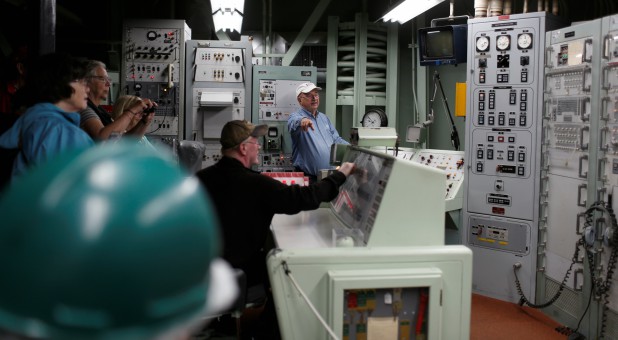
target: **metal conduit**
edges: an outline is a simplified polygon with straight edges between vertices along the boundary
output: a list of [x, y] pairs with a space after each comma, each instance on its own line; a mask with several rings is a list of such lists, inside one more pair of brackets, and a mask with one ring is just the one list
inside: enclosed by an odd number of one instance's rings
[[[386, 97], [385, 87], [386, 81], [386, 61], [387, 51], [386, 46], [387, 38], [386, 27], [370, 24], [367, 29], [366, 55], [367, 54], [365, 77], [365, 95]], [[355, 43], [356, 35], [353, 24], [341, 24], [339, 33], [338, 56], [337, 71], [338, 95], [354, 96], [354, 72], [357, 64], [356, 59], [356, 48]], [[345, 27], [350, 29], [343, 29]]]

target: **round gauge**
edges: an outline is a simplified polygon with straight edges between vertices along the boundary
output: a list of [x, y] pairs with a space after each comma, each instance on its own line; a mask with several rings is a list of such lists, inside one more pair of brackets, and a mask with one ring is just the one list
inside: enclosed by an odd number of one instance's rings
[[507, 50], [510, 48], [510, 36], [508, 35], [501, 35], [497, 37], [496, 43], [496, 47], [497, 49], [502, 51]]
[[158, 36], [156, 31], [148, 31], [147, 34], [147, 39], [150, 41], [152, 41], [156, 39], [157, 37]]
[[489, 48], [489, 41], [488, 37], [484, 36], [483, 36], [476, 38], [476, 48], [478, 52], [484, 52], [488, 50]]
[[371, 109], [366, 112], [363, 116], [361, 121], [362, 127], [384, 127], [388, 125], [388, 120], [386, 115], [384, 111], [380, 109]]
[[529, 33], [521, 33], [523, 34], [519, 34], [518, 38], [517, 43], [519, 49], [528, 49], [531, 47], [532, 43], [532, 35]]

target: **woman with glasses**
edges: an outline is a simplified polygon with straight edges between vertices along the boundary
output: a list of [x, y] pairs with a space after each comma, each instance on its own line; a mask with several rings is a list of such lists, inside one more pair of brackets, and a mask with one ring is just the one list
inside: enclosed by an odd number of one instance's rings
[[143, 136], [146, 131], [146, 127], [142, 126], [138, 126], [133, 129], [128, 128], [136, 113], [157, 105], [148, 99], [144, 99], [136, 102], [119, 116], [114, 118], [104, 109], [100, 106], [108, 97], [111, 84], [111, 79], [108, 74], [104, 63], [96, 60], [90, 60], [87, 64], [87, 78], [90, 91], [88, 98], [88, 106], [84, 110], [80, 111], [81, 118], [80, 127], [85, 131], [96, 141], [103, 141], [108, 139], [113, 134], [121, 134], [126, 133], [139, 135], [139, 137]]
[[29, 68], [27, 75], [26, 85], [28, 109], [17, 120], [12, 127], [0, 136], [0, 147], [7, 149], [20, 149], [14, 161], [11, 177], [15, 178], [23, 173], [30, 167], [48, 160], [65, 151], [72, 149], [87, 148], [93, 145], [93, 141], [79, 126], [80, 117], [78, 112], [87, 107], [88, 87], [85, 77], [86, 71], [84, 63], [65, 54], [53, 53], [39, 57]]
[[303, 172], [309, 176], [311, 182], [315, 182], [319, 174], [322, 169], [331, 169], [330, 162], [331, 145], [336, 144], [350, 144], [342, 138], [341, 138], [326, 114], [318, 111], [320, 100], [320, 96], [318, 91], [322, 89], [311, 82], [300, 84], [296, 90], [296, 94], [300, 107], [297, 111], [293, 112], [290, 116], [287, 123], [287, 128], [291, 135], [292, 143], [292, 158], [293, 164], [297, 170]]

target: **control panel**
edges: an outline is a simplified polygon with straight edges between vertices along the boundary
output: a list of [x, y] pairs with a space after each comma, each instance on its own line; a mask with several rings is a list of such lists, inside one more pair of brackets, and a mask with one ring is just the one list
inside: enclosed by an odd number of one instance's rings
[[124, 24], [122, 70], [120, 94], [130, 94], [149, 99], [155, 101], [158, 105], [155, 111], [155, 117], [147, 134], [160, 136], [164, 141], [169, 142], [173, 139], [183, 139], [182, 123], [184, 119], [184, 62], [185, 42], [190, 38], [191, 30], [183, 20], [126, 20]]
[[535, 289], [536, 251], [538, 240], [538, 233], [541, 149], [543, 130], [543, 94], [546, 30], [561, 24], [558, 19], [544, 12], [537, 12], [472, 19], [468, 21], [468, 40], [473, 42], [474, 48], [468, 48], [467, 108], [470, 119], [466, 120], [465, 174], [466, 178], [463, 217], [465, 243], [474, 251], [474, 266], [484, 270], [475, 271], [473, 281], [476, 291], [508, 301], [518, 302], [519, 298], [512, 276], [513, 264], [517, 262], [526, 274], [520, 274], [519, 288], [530, 299], [534, 299]]
[[[538, 63], [542, 58], [544, 35], [543, 28], [539, 26], [539, 18], [517, 15], [504, 20], [475, 23], [471, 32], [476, 47], [468, 52], [474, 62], [467, 64], [474, 84], [469, 87], [469, 103], [473, 118], [467, 121], [467, 142], [469, 178], [469, 196], [468, 211], [484, 214], [531, 220], [535, 217], [535, 191], [539, 182], [534, 174], [538, 169], [538, 153], [541, 123], [541, 68]], [[496, 196], [509, 196], [507, 200], [481, 199]]]
[[464, 166], [464, 151], [439, 150], [433, 149], [419, 149], [410, 159], [415, 162], [431, 167], [439, 169], [444, 171], [446, 175], [446, 190], [445, 195], [446, 211], [462, 209], [463, 199]]
[[208, 48], [197, 48], [195, 59], [195, 71], [194, 75], [195, 81], [228, 82], [232, 82], [241, 83], [245, 81], [246, 70], [244, 66], [244, 49]]
[[191, 40], [186, 43], [187, 52], [186, 57], [187, 72], [186, 77], [187, 96], [185, 109], [187, 117], [186, 122], [187, 139], [201, 141], [207, 147], [201, 167], [207, 167], [216, 163], [220, 158], [220, 145], [219, 140], [222, 128], [228, 122], [232, 120], [251, 120], [251, 61], [252, 48], [247, 36], [243, 36], [240, 41], [225, 41]]
[[468, 234], [469, 243], [476, 246], [500, 250], [520, 254], [527, 254], [530, 250], [527, 245], [529, 242], [528, 238], [530, 234], [530, 226], [526, 224], [499, 220], [472, 218]]
[[463, 188], [465, 168], [464, 167], [464, 151], [458, 151], [431, 149], [397, 148], [375, 146], [370, 148], [376, 151], [385, 153], [398, 158], [418, 163], [430, 167], [436, 168], [444, 171], [446, 176], [445, 203], [446, 211], [458, 210], [462, 208], [463, 200]]

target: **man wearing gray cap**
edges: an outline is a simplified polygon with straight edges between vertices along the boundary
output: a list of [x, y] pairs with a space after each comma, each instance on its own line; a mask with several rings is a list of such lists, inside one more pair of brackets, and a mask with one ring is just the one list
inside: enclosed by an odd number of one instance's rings
[[342, 138], [341, 138], [326, 114], [318, 111], [318, 107], [320, 102], [318, 92], [321, 88], [310, 82], [300, 84], [296, 90], [297, 99], [301, 107], [290, 115], [287, 123], [288, 131], [290, 132], [292, 141], [292, 158], [294, 166], [299, 170], [310, 176], [314, 181], [321, 169], [330, 169], [330, 152], [332, 144], [350, 144]]
[[[293, 185], [289, 186], [253, 170], [250, 167], [259, 163], [258, 155], [261, 148], [260, 140], [267, 133], [268, 125], [254, 125], [246, 121], [235, 120], [226, 123], [222, 130], [220, 139], [223, 157], [214, 165], [199, 171], [196, 175], [206, 188], [218, 214], [223, 238], [223, 257], [235, 268], [241, 268], [246, 274], [248, 287], [260, 284], [268, 285], [268, 278], [266, 268], [266, 255], [269, 250], [265, 246], [274, 214], [294, 214], [301, 211], [317, 209], [321, 202], [328, 202], [336, 197], [340, 187], [354, 170], [354, 163], [343, 163], [339, 169], [319, 182], [308, 186]], [[269, 336], [255, 338], [276, 339]], [[266, 321], [262, 327], [269, 327]], [[274, 315], [274, 305], [272, 311]]]

